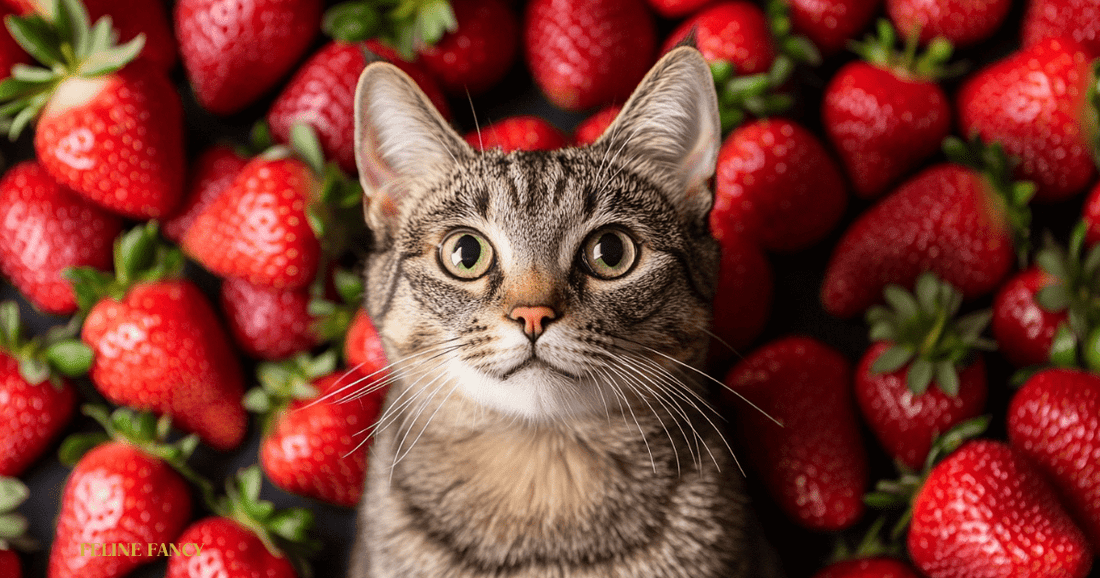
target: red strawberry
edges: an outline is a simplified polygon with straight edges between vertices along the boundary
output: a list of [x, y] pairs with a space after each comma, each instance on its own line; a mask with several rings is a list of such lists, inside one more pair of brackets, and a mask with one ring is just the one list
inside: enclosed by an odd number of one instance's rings
[[1092, 0], [1028, 0], [1022, 26], [1022, 40], [1025, 47], [1037, 44], [1048, 38], [1069, 37], [1085, 46], [1093, 57], [1100, 56], [1100, 5]]
[[507, 118], [466, 134], [465, 139], [471, 146], [478, 150], [485, 150], [499, 148], [506, 152], [518, 150], [553, 150], [567, 146], [567, 140], [563, 133], [544, 119], [533, 116], [516, 116]]
[[646, 5], [640, 0], [610, 0], [602, 2], [591, 2], [583, 0], [534, 0], [527, 5], [524, 27], [524, 42], [528, 67], [538, 87], [554, 105], [567, 110], [581, 110], [625, 100], [630, 94], [652, 64], [656, 42], [654, 21]]
[[915, 566], [928, 578], [967, 578], [975, 576], [1048, 576], [1083, 577], [1088, 573], [1092, 558], [1088, 542], [1058, 502], [1053, 489], [1023, 456], [1005, 443], [989, 440], [969, 441], [933, 468], [913, 501], [911, 522], [907, 538], [908, 551]]
[[511, 6], [504, 0], [452, 0], [451, 5], [457, 26], [454, 30], [442, 36], [434, 45], [422, 47], [418, 51], [420, 65], [433, 76], [447, 93], [455, 95], [480, 94], [497, 84], [511, 68], [516, 59], [519, 42], [519, 26], [518, 19]]
[[[868, 461], [860, 436], [855, 405], [851, 395], [851, 366], [839, 352], [812, 338], [795, 336], [778, 339], [763, 346], [748, 356], [727, 375], [725, 382], [730, 391], [723, 394], [728, 405], [736, 408], [736, 430], [763, 484], [790, 518], [802, 526], [817, 530], [839, 530], [853, 525], [865, 510], [861, 498], [867, 486]], [[750, 406], [731, 394], [742, 396], [760, 408]], [[784, 425], [775, 424], [764, 412]]]
[[307, 496], [345, 507], [356, 506], [362, 495], [367, 464], [367, 454], [362, 447], [369, 439], [369, 430], [378, 419], [384, 388], [380, 389], [384, 375], [380, 374], [368, 379], [355, 370], [335, 370], [335, 355], [327, 354], [314, 359], [302, 355], [281, 364], [263, 364], [258, 371], [261, 387], [249, 393], [248, 408], [266, 414], [265, 434], [260, 449], [260, 462], [267, 476], [278, 486], [289, 492]]
[[[174, 67], [177, 59], [177, 48], [163, 3], [144, 0], [82, 0], [81, 4], [86, 8], [88, 20], [95, 22], [104, 16], [110, 16], [114, 27], [118, 32], [119, 42], [128, 43], [140, 34], [144, 35], [144, 46], [139, 57], [167, 73]], [[23, 15], [37, 14], [52, 22], [56, 17], [56, 2], [52, 0], [6, 0], [9, 5]]]
[[263, 478], [258, 466], [252, 466], [241, 471], [227, 482], [226, 495], [212, 500], [211, 506], [216, 515], [198, 520], [186, 528], [174, 542], [183, 554], [170, 557], [165, 578], [197, 578], [211, 576], [222, 578], [297, 578], [296, 566], [304, 568], [302, 558], [316, 554], [321, 544], [309, 536], [315, 524], [312, 512], [304, 508], [276, 509], [272, 503], [259, 498]]
[[0, 578], [22, 578], [21, 564], [17, 553], [11, 550], [4, 549], [0, 549]]
[[[157, 550], [148, 547], [174, 541], [191, 516], [191, 490], [175, 467], [188, 457], [189, 451], [182, 441], [173, 452], [179, 456], [168, 461], [155, 456], [164, 455], [160, 429], [149, 414], [138, 417], [128, 410], [119, 410], [109, 418], [105, 409], [99, 408], [97, 420], [109, 428], [114, 439], [89, 451], [80, 458], [69, 476], [62, 494], [55, 535], [51, 547], [48, 574], [51, 578], [109, 578], [126, 575], [138, 566], [157, 558]], [[97, 555], [93, 555], [95, 544], [101, 548]]]
[[990, 316], [985, 311], [955, 320], [962, 297], [954, 288], [927, 274], [917, 279], [915, 297], [897, 285], [886, 287], [886, 298], [893, 308], [875, 307], [868, 312], [872, 343], [857, 365], [855, 376], [855, 396], [866, 422], [888, 454], [898, 462], [916, 472], [924, 464], [935, 439], [956, 425], [983, 413], [987, 394], [985, 360], [975, 349], [992, 347], [979, 336]]
[[977, 134], [984, 140], [1000, 142], [1007, 154], [1021, 161], [1016, 171], [1020, 178], [1033, 180], [1037, 187], [1036, 199], [1047, 201], [1062, 200], [1082, 192], [1095, 178], [1096, 173], [1088, 130], [1091, 105], [1087, 97], [1093, 80], [1091, 58], [1084, 46], [1064, 37], [1046, 40], [1019, 50], [971, 75], [958, 92], [959, 129], [966, 135]]
[[286, 143], [290, 141], [291, 128], [300, 121], [310, 124], [318, 134], [326, 157], [337, 161], [342, 169], [350, 173], [356, 172], [353, 143], [354, 123], [354, 91], [360, 75], [368, 62], [379, 59], [390, 61], [409, 74], [426, 93], [446, 119], [450, 114], [445, 98], [433, 79], [416, 64], [401, 60], [393, 50], [375, 41], [364, 43], [348, 43], [334, 41], [321, 48], [301, 66], [276, 99], [266, 117], [275, 138], [280, 142]]
[[111, 266], [111, 244], [122, 228], [122, 221], [116, 216], [87, 201], [59, 184], [35, 161], [24, 161], [9, 169], [0, 180], [0, 270], [35, 307], [46, 313], [62, 315], [76, 312], [77, 304], [71, 287], [61, 274], [65, 268], [83, 266], [109, 270]]
[[832, 230], [843, 214], [847, 201], [846, 187], [839, 169], [824, 147], [810, 131], [786, 119], [773, 118], [750, 122], [734, 130], [724, 141], [718, 157], [714, 206], [710, 214], [710, 225], [715, 237], [721, 239], [732, 229], [758, 241], [763, 248], [774, 251], [789, 252], [804, 249], [820, 240]]
[[306, 290], [282, 290], [256, 285], [244, 279], [226, 278], [221, 285], [221, 304], [227, 318], [228, 326], [238, 345], [249, 355], [255, 358], [272, 360], [286, 358], [293, 354], [308, 350], [319, 343], [320, 339], [313, 326], [316, 320], [309, 312], [310, 293]]
[[1048, 369], [1033, 375], [1013, 397], [1008, 412], [1008, 438], [1012, 446], [1038, 466], [1060, 491], [1069, 511], [1080, 523], [1095, 548], [1100, 548], [1100, 462], [1095, 458], [1100, 452], [1100, 376], [1075, 369]]
[[648, 4], [656, 13], [665, 18], [673, 19], [687, 16], [694, 13], [707, 4], [708, 0], [648, 0]]
[[276, 289], [291, 290], [306, 287], [315, 277], [319, 266], [320, 244], [307, 219], [306, 208], [319, 197], [321, 184], [309, 166], [293, 157], [264, 154], [250, 161], [221, 195], [200, 213], [182, 239], [181, 246], [188, 255], [209, 270], [223, 277], [238, 277], [256, 284]]
[[768, 20], [763, 10], [756, 5], [743, 0], [724, 0], [713, 4], [684, 21], [671, 33], [662, 46], [661, 53], [667, 52], [681, 42], [690, 34], [694, 33], [695, 45], [708, 63], [723, 61], [733, 64], [738, 75], [749, 75], [767, 71], [771, 66], [777, 54]]
[[823, 54], [835, 54], [843, 49], [848, 41], [855, 38], [870, 22], [878, 10], [882, 0], [790, 0], [790, 16], [793, 29], [796, 33], [804, 35], [812, 41]]
[[383, 345], [370, 318], [364, 309], [360, 308], [356, 312], [346, 333], [343, 351], [345, 363], [351, 368], [368, 377], [372, 377], [389, 366]]
[[579, 123], [574, 130], [574, 145], [579, 146], [588, 145], [596, 142], [599, 138], [615, 119], [618, 115], [622, 107], [619, 105], [610, 105], [595, 113]]
[[1050, 359], [1052, 342], [1060, 327], [1066, 323], [1068, 316], [1066, 310], [1050, 311], [1041, 306], [1036, 294], [1045, 288], [1058, 283], [1058, 279], [1038, 267], [1032, 267], [1009, 278], [998, 290], [994, 298], [992, 330], [1000, 351], [1014, 366], [1019, 367], [1047, 364]]
[[320, 27], [322, 0], [177, 0], [174, 10], [175, 30], [185, 71], [200, 105], [212, 113], [226, 115], [240, 111], [274, 87], [279, 80], [294, 67], [310, 45]]
[[[930, 271], [962, 292], [967, 299], [992, 292], [1015, 264], [1014, 231], [1024, 229], [1028, 218], [1025, 204], [1032, 190], [1025, 184], [1009, 184], [1003, 175], [1005, 162], [994, 146], [979, 154], [993, 161], [991, 169], [976, 169], [959, 163], [944, 163], [928, 168], [911, 178], [853, 222], [835, 247], [824, 277], [821, 295], [825, 310], [836, 317], [850, 317], [863, 311], [878, 300], [887, 284], [911, 286], [921, 272]], [[966, 154], [962, 144], [948, 140], [947, 148], [962, 161]]]
[[93, 270], [83, 269], [71, 273], [82, 309], [88, 313], [80, 337], [96, 354], [89, 374], [96, 388], [113, 403], [170, 415], [180, 428], [197, 433], [216, 450], [236, 448], [245, 435], [246, 415], [240, 401], [243, 391], [243, 376], [229, 340], [208, 300], [192, 282], [177, 278], [183, 260], [178, 251], [156, 246], [156, 224], [150, 224], [123, 235], [116, 246], [118, 279], [113, 279]]
[[218, 197], [236, 177], [248, 161], [232, 147], [225, 145], [214, 145], [200, 153], [192, 164], [183, 202], [171, 218], [164, 221], [163, 231], [166, 238], [178, 243], [200, 213]]
[[908, 564], [899, 559], [888, 557], [865, 558], [845, 560], [831, 564], [814, 574], [812, 578], [921, 578], [919, 574]]
[[965, 47], [977, 44], [993, 36], [1005, 19], [1012, 4], [1011, 0], [886, 0], [886, 10], [896, 29], [906, 37], [916, 34], [922, 44], [927, 44], [937, 37], [942, 37], [956, 47]]
[[[43, 61], [34, 82], [9, 80], [2, 91], [8, 100], [7, 113], [14, 115], [10, 133], [16, 136], [33, 118], [39, 118], [33, 144], [39, 161], [55, 180], [105, 208], [128, 217], [145, 219], [165, 216], [180, 202], [183, 168], [182, 109], [177, 92], [162, 72], [141, 61], [126, 65], [142, 47], [141, 37], [123, 46], [113, 47], [106, 41], [81, 43], [79, 39], [92, 33], [84, 11], [64, 14], [68, 24], [61, 30], [51, 25], [11, 17], [11, 25], [23, 30], [19, 37], [27, 50]], [[49, 41], [78, 47], [72, 57], [60, 57], [64, 52]], [[73, 9], [74, 3], [59, 3], [61, 10]], [[49, 35], [36, 28], [49, 29]]]
[[773, 299], [774, 277], [771, 266], [763, 252], [754, 242], [742, 235], [732, 232], [718, 237], [722, 251], [718, 280], [713, 306], [711, 330], [717, 338], [711, 345], [710, 360], [712, 365], [728, 359], [750, 345], [762, 332], [769, 318]]
[[76, 396], [74, 388], [64, 375], [74, 375], [86, 372], [90, 357], [88, 351], [68, 335], [57, 334], [28, 340], [22, 338], [18, 309], [15, 302], [0, 302], [0, 401], [0, 470], [0, 476], [18, 476], [46, 450], [61, 431], [69, 422], [73, 412]]
[[942, 73], [942, 65], [951, 55], [950, 45], [941, 41], [934, 43], [925, 54], [918, 57], [910, 51], [899, 53], [895, 51], [894, 31], [884, 22], [879, 28], [879, 38], [870, 38], [855, 49], [866, 60], [849, 62], [833, 76], [825, 90], [822, 107], [822, 121], [826, 134], [838, 152], [857, 195], [864, 198], [877, 198], [900, 178], [919, 166], [938, 151], [951, 126], [951, 112], [946, 94], [936, 81]]

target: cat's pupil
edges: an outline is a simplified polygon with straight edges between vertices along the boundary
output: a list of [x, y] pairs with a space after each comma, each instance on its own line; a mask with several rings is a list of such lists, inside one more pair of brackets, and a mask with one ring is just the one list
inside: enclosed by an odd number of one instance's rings
[[621, 263], [625, 253], [625, 248], [621, 238], [613, 233], [605, 233], [600, 239], [593, 249], [593, 256], [597, 261], [601, 261], [608, 267], [615, 268]]
[[471, 269], [479, 262], [481, 255], [481, 244], [478, 239], [471, 235], [464, 235], [456, 241], [451, 257], [452, 264], [463, 269]]

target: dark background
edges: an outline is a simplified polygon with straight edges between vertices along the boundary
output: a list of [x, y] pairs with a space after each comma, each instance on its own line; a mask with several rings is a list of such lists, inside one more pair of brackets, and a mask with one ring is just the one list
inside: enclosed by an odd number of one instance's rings
[[[852, 198], [844, 221], [829, 237], [808, 250], [793, 255], [769, 256], [775, 277], [775, 291], [770, 321], [757, 344], [792, 332], [814, 336], [839, 349], [854, 363], [867, 345], [864, 326], [859, 320], [839, 321], [824, 313], [817, 298], [820, 282], [832, 247], [847, 224], [869, 204]], [[496, 88], [471, 100], [450, 99], [460, 132], [474, 129], [473, 112], [481, 126], [514, 114], [536, 114], [568, 132], [587, 115], [562, 112], [547, 103], [532, 85], [521, 55], [505, 80]], [[22, 510], [30, 520], [30, 535], [42, 544], [38, 551], [23, 556], [25, 577], [45, 576], [50, 541], [68, 469], [60, 464], [52, 450], [22, 476], [33, 494]], [[775, 544], [790, 576], [807, 576], [821, 566], [833, 548], [837, 536], [805, 531], [788, 522], [750, 477], [750, 485], [767, 537]], [[312, 561], [316, 577], [344, 576], [354, 533], [354, 511], [291, 495], [267, 483], [262, 496], [281, 506], [305, 506], [316, 514], [315, 535], [324, 542], [324, 550]], [[265, 114], [275, 94], [271, 94], [243, 112], [224, 119], [209, 114], [197, 106], [179, 66], [173, 74], [184, 100], [189, 158], [217, 141], [245, 142], [253, 122]], [[843, 54], [831, 57], [818, 69], [800, 68], [793, 81], [797, 104], [788, 116], [821, 133], [818, 116], [822, 89], [835, 70], [852, 56]], [[244, 445], [233, 453], [220, 453], [201, 447], [190, 462], [196, 470], [219, 481], [258, 460], [259, 435], [254, 422]], [[996, 38], [976, 49], [958, 54], [957, 59], [970, 64], [970, 70], [999, 58], [1015, 47], [1024, 2], [1018, 1]], [[1010, 392], [1007, 384], [1011, 369], [995, 356], [990, 361], [990, 413], [996, 418], [990, 435], [1003, 437], [1003, 418]], [[1035, 207], [1035, 232], [1049, 229], [1063, 237], [1080, 213], [1080, 199], [1058, 205]], [[18, 299], [26, 323], [34, 334], [66, 320], [36, 313], [4, 280], [0, 280], [0, 299]], [[5, 167], [32, 156], [29, 131], [16, 143], [0, 142]], [[872, 479], [894, 476], [891, 464], [864, 433], [872, 461]], [[187, 273], [199, 282], [216, 305], [217, 279], [191, 264]], [[161, 561], [140, 568], [133, 576], [144, 578], [164, 575], [166, 562]], [[103, 401], [86, 379], [76, 381], [84, 401]], [[89, 419], [78, 416], [66, 432], [97, 430]], [[671, 30], [675, 22], [659, 21], [660, 39]], [[988, 299], [966, 306], [971, 309], [988, 306]], [[862, 523], [845, 536], [857, 536], [867, 522]], [[949, 80], [944, 83], [950, 93], [957, 83]], [[196, 517], [208, 515], [196, 504]], [[319, 36], [316, 48], [327, 40]], [[721, 380], [723, 371], [713, 372]]]

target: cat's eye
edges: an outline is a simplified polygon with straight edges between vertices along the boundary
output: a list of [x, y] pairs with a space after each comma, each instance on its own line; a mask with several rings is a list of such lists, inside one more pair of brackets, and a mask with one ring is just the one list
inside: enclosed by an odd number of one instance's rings
[[479, 278], [485, 274], [493, 264], [494, 253], [491, 244], [478, 232], [467, 229], [463, 229], [454, 232], [445, 238], [440, 247], [439, 259], [443, 268], [449, 273], [460, 279], [467, 280], [473, 280]]
[[595, 232], [586, 240], [583, 254], [585, 263], [593, 274], [602, 279], [612, 279], [623, 276], [630, 271], [637, 259], [638, 249], [636, 242], [625, 232], [617, 228], [604, 228]]

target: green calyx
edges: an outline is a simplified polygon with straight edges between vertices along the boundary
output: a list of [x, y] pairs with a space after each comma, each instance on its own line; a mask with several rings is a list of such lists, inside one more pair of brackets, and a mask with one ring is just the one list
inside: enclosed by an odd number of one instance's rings
[[[719, 111], [723, 135], [742, 123], [747, 116], [766, 117], [783, 113], [792, 107], [795, 99], [782, 91], [799, 64], [818, 65], [821, 61], [821, 55], [812, 42], [802, 36], [793, 35], [788, 4], [783, 0], [770, 0], [765, 8], [773, 41], [777, 48], [777, 55], [768, 71], [750, 75], [738, 75], [735, 65], [727, 61], [721, 60], [710, 63], [719, 101]], [[684, 42], [694, 47], [694, 38], [690, 35]]]
[[885, 19], [878, 20], [875, 34], [868, 34], [862, 42], [851, 41], [849, 48], [867, 62], [892, 71], [899, 76], [922, 80], [935, 81], [959, 75], [964, 71], [960, 66], [949, 66], [948, 63], [953, 54], [953, 45], [944, 37], [937, 37], [930, 42], [923, 52], [919, 52], [919, 30], [907, 35], [902, 50], [897, 49], [897, 35], [891, 23]]
[[913, 471], [898, 463], [899, 478], [891, 480], [880, 480], [873, 491], [864, 496], [864, 503], [873, 509], [891, 511], [898, 513], [890, 534], [890, 542], [899, 542], [912, 518], [912, 503], [934, 466], [967, 442], [980, 436], [987, 430], [992, 416], [986, 415], [961, 422], [944, 433], [934, 441], [920, 471]]
[[64, 271], [63, 275], [72, 284], [80, 310], [85, 314], [98, 302], [104, 298], [122, 299], [128, 290], [136, 284], [181, 277], [185, 261], [182, 253], [178, 248], [161, 241], [159, 237], [159, 224], [155, 221], [148, 221], [124, 233], [117, 238], [113, 247], [115, 275], [90, 267], [71, 268]]
[[335, 301], [325, 297], [324, 292], [313, 292], [307, 311], [316, 319], [313, 328], [314, 332], [326, 343], [343, 342], [357, 312], [361, 308], [364, 290], [364, 282], [361, 274], [351, 270], [336, 268], [333, 273], [333, 282], [340, 301]]
[[168, 442], [171, 432], [171, 417], [166, 415], [159, 417], [150, 412], [121, 407], [111, 412], [105, 405], [87, 404], [81, 407], [83, 414], [90, 417], [104, 428], [104, 432], [72, 434], [63, 441], [58, 452], [60, 462], [71, 467], [76, 464], [83, 455], [93, 448], [108, 441], [115, 441], [130, 444], [143, 452], [164, 462], [197, 487], [206, 501], [210, 503], [214, 498], [213, 484], [188, 466], [187, 461], [201, 442], [196, 434], [191, 434], [172, 442]]
[[17, 304], [11, 300], [0, 303], [0, 350], [18, 361], [20, 376], [29, 383], [37, 385], [48, 382], [59, 389], [63, 386], [62, 377], [77, 377], [87, 374], [93, 359], [93, 351], [76, 337], [80, 322], [78, 318], [63, 326], [55, 326], [42, 335], [31, 338], [25, 338]]
[[338, 357], [335, 351], [329, 350], [315, 357], [303, 352], [284, 361], [260, 363], [257, 368], [257, 378], [260, 385], [248, 391], [242, 401], [245, 408], [262, 416], [262, 430], [266, 433], [271, 426], [275, 417], [293, 400], [312, 399], [318, 395], [318, 391], [312, 384], [316, 379], [332, 373], [336, 370]]
[[314, 524], [313, 512], [305, 508], [276, 509], [271, 502], [260, 499], [263, 480], [259, 466], [253, 465], [238, 472], [235, 477], [227, 480], [225, 495], [214, 501], [211, 505], [215, 514], [233, 520], [255, 534], [272, 554], [280, 557], [288, 556], [302, 578], [308, 578], [313, 574], [306, 560], [316, 554], [321, 548], [321, 542], [311, 537]]
[[981, 335], [993, 316], [990, 310], [982, 310], [957, 318], [963, 300], [960, 292], [931, 273], [924, 273], [917, 279], [914, 294], [897, 285], [888, 285], [883, 292], [888, 306], [875, 306], [868, 310], [866, 317], [870, 329], [869, 338], [873, 341], [884, 341], [893, 343], [872, 363], [871, 372], [877, 374], [891, 373], [907, 366], [907, 387], [917, 395], [925, 393], [933, 382], [945, 393], [952, 396], [957, 395], [960, 387], [959, 370], [967, 365], [974, 350], [994, 350], [995, 342]]
[[975, 134], [967, 142], [951, 135], [943, 140], [942, 149], [949, 161], [969, 168], [983, 175], [992, 191], [998, 196], [1000, 208], [1012, 235], [1020, 266], [1025, 266], [1031, 245], [1030, 237], [1031, 213], [1029, 203], [1037, 191], [1034, 183], [1027, 181], [1014, 181], [1013, 170], [1018, 161], [1005, 153], [1002, 146], [996, 142], [985, 144], [979, 135]]
[[0, 550], [9, 550], [13, 549], [26, 550], [36, 549], [37, 544], [25, 535], [29, 525], [26, 517], [16, 512], [20, 505], [26, 501], [30, 494], [29, 489], [19, 478], [0, 476]]
[[5, 17], [4, 22], [13, 39], [38, 62], [40, 66], [17, 65], [12, 68], [11, 76], [0, 83], [0, 121], [6, 125], [10, 137], [13, 141], [31, 121], [38, 117], [59, 84], [70, 77], [92, 78], [113, 73], [132, 61], [143, 50], [145, 35], [139, 35], [125, 44], [118, 45], [118, 35], [109, 16], [102, 17], [93, 24], [89, 22], [88, 14], [81, 0], [57, 0], [53, 13], [53, 18], [49, 21], [37, 15], [22, 17], [11, 15]]
[[351, 0], [336, 5], [327, 10], [322, 21], [322, 30], [331, 37], [346, 42], [354, 42], [377, 38], [391, 46], [406, 60], [413, 60], [417, 50], [433, 45], [445, 34], [457, 30], [457, 21], [448, 0]]
[[1053, 365], [1064, 367], [1080, 367], [1082, 359], [1088, 366], [1098, 365], [1095, 344], [1100, 326], [1100, 246], [1095, 246], [1086, 250], [1086, 224], [1080, 221], [1072, 231], [1068, 247], [1061, 247], [1050, 235], [1046, 238], [1044, 248], [1037, 253], [1035, 262], [1046, 273], [1053, 278], [1054, 282], [1040, 289], [1036, 295], [1036, 302], [1043, 309], [1051, 313], [1065, 312], [1067, 321], [1058, 328], [1051, 345], [1050, 360]]

